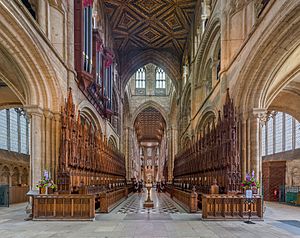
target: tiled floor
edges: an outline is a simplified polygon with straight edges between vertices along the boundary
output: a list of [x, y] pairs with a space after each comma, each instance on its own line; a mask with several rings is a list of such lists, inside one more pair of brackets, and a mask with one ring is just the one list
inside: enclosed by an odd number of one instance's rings
[[150, 194], [150, 196], [154, 203], [154, 208], [152, 209], [145, 209], [143, 205], [145, 200], [147, 197], [146, 189], [143, 193], [137, 193], [133, 195], [113, 211], [117, 213], [118, 214], [149, 214], [147, 213], [154, 214], [174, 214], [185, 213], [185, 211], [172, 201], [169, 196], [168, 196], [164, 193], [157, 193], [153, 188]]
[[171, 238], [196, 237], [201, 237], [256, 238], [264, 237], [269, 238], [300, 238], [300, 207], [293, 207], [286, 205], [275, 203], [266, 203], [265, 220], [254, 224], [246, 224], [240, 221], [206, 222], [200, 220], [201, 214], [188, 214], [174, 203], [164, 194], [158, 194], [153, 193], [153, 198], [155, 205], [153, 211], [144, 210], [141, 205], [145, 194], [141, 195], [136, 194], [132, 196], [109, 214], [97, 214], [95, 222], [41, 222], [25, 221], [26, 216], [25, 211], [26, 204], [22, 204], [14, 205], [9, 208], [0, 208], [0, 238], [10, 238], [14, 237], [25, 238], [46, 238], [50, 237], [55, 238], [70, 238], [101, 237], [105, 238], [122, 237], [133, 237], [137, 238], [150, 237], [167, 237]]

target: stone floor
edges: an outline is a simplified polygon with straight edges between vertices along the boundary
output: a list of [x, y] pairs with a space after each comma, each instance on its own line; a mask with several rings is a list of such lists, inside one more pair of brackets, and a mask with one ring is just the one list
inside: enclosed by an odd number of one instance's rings
[[71, 238], [82, 237], [101, 237], [105, 238], [120, 237], [134, 237], [138, 238], [149, 237], [168, 237], [172, 238], [193, 237], [243, 237], [247, 238], [272, 237], [296, 237], [300, 238], [300, 207], [294, 207], [282, 204], [274, 203], [266, 203], [265, 220], [254, 224], [247, 224], [238, 221], [224, 222], [200, 221], [201, 214], [187, 214], [165, 194], [156, 194], [154, 191], [152, 195], [155, 206], [154, 210], [145, 210], [142, 206], [145, 194], [135, 194], [121, 204], [109, 214], [97, 214], [96, 218], [94, 222], [36, 222], [23, 220], [26, 216], [25, 211], [26, 204], [13, 205], [8, 208], [0, 208], [0, 238], [21, 237], [19, 238], [33, 237], [44, 237]]

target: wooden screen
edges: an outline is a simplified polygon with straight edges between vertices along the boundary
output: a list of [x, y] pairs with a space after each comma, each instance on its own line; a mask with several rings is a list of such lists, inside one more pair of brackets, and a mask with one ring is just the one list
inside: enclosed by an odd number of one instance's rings
[[222, 117], [220, 111], [217, 124], [208, 125], [198, 138], [187, 148], [181, 151], [176, 155], [174, 163], [174, 185], [186, 189], [191, 189], [194, 184], [199, 192], [208, 193], [214, 179], [216, 179], [221, 193], [236, 192], [240, 190], [241, 176], [240, 164], [239, 141], [238, 133], [239, 129], [238, 122], [233, 103], [227, 90], [225, 105], [223, 107], [223, 115]]
[[100, 131], [95, 128], [86, 121], [81, 120], [80, 112], [78, 112], [77, 119], [75, 113], [75, 106], [73, 102], [71, 89], [70, 89], [67, 102], [62, 110], [61, 117], [62, 128], [61, 129], [61, 145], [59, 163], [58, 184], [60, 193], [82, 193], [84, 187], [87, 192], [89, 187], [100, 187], [104, 189], [110, 189], [116, 187], [120, 187], [125, 185], [125, 178], [126, 174], [125, 169], [125, 157], [115, 148], [109, 147], [106, 138], [101, 135]]

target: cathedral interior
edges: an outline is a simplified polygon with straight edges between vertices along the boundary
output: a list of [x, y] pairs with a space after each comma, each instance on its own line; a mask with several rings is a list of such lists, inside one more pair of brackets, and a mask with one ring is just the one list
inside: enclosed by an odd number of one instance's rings
[[104, 237], [300, 237], [300, 0], [9, 0], [0, 0], [0, 233], [7, 237]]

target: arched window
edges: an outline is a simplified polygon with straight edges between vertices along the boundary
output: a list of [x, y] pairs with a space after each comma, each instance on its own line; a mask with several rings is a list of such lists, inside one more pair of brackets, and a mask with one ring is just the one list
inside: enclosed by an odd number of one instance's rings
[[24, 110], [19, 108], [13, 109], [5, 109], [0, 111], [0, 149], [12, 151], [25, 154], [29, 154], [30, 128], [29, 120]]
[[299, 148], [300, 148], [300, 123], [294, 118], [290, 115], [286, 113], [280, 112], [275, 112], [271, 118], [267, 121], [266, 125], [262, 126], [261, 141], [262, 156], [269, 155], [276, 153], [293, 150]]
[[166, 75], [165, 73], [161, 68], [157, 67], [156, 70], [156, 88], [159, 89], [165, 89], [166, 87]]
[[136, 88], [145, 88], [146, 86], [146, 71], [144, 67], [139, 69], [138, 69], [135, 75], [136, 83]]

